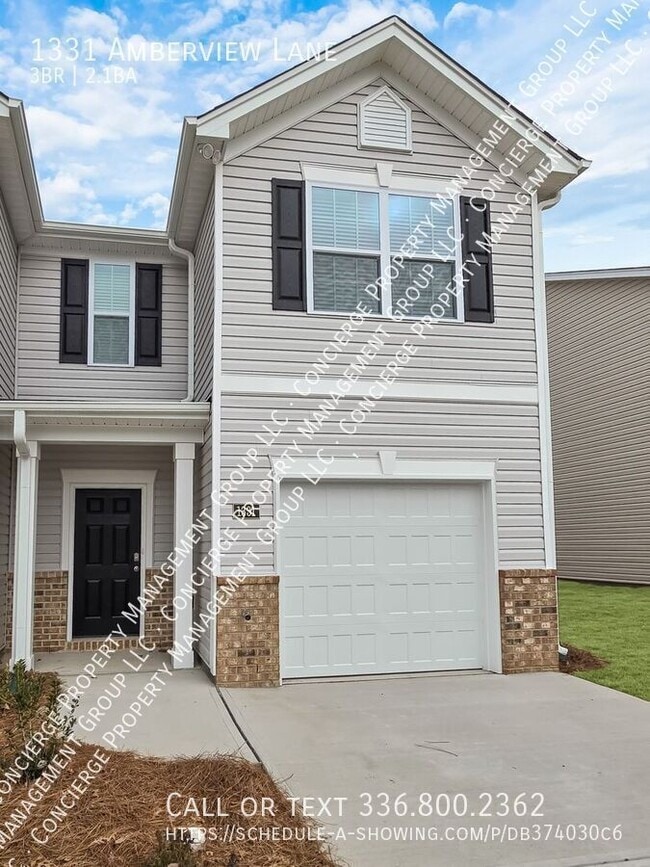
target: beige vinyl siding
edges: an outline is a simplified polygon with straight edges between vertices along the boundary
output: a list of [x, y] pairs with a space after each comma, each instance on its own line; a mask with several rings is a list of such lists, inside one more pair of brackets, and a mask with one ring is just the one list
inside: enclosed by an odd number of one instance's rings
[[17, 248], [10, 224], [4, 201], [0, 194], [0, 399], [12, 399], [14, 395], [16, 328], [17, 267]]
[[618, 278], [549, 283], [547, 290], [556, 525], [558, 569], [560, 577], [650, 583], [650, 408], [650, 278]]
[[214, 307], [214, 187], [208, 199], [197, 239], [195, 250], [195, 385], [194, 400], [209, 400], [212, 394], [213, 356], [212, 352], [213, 342]]
[[145, 446], [53, 445], [42, 445], [40, 464], [36, 540], [36, 571], [61, 570], [63, 487], [61, 469], [134, 470], [157, 470], [154, 491], [153, 540], [154, 566], [160, 565], [173, 550], [173, 463], [171, 446]]
[[13, 477], [12, 467], [13, 463], [13, 448], [8, 444], [0, 444], [0, 648], [4, 647], [6, 642], [7, 618], [12, 615], [7, 609], [6, 601], [7, 581], [7, 571], [14, 571], [10, 559], [10, 537], [12, 522], [12, 499]]
[[[207, 201], [195, 248], [195, 387], [194, 396], [196, 400], [211, 400], [213, 383], [214, 274], [214, 186]], [[197, 517], [204, 509], [211, 510], [212, 470], [211, 417], [207, 424], [204, 443], [196, 447], [195, 469], [194, 510]], [[214, 640], [214, 631], [210, 630], [201, 636], [196, 645], [197, 652], [205, 664], [210, 668], [212, 644]], [[201, 537], [195, 551], [195, 569], [203, 558], [207, 557], [211, 547], [211, 529]], [[195, 612], [204, 612], [211, 597], [211, 584], [207, 582], [198, 588]]]
[[[211, 491], [212, 487], [212, 449], [211, 422], [208, 422], [204, 444], [197, 445], [196, 451], [195, 466], [194, 507], [196, 517], [205, 509], [212, 515]], [[200, 565], [202, 559], [208, 557], [211, 546], [211, 521], [202, 519], [203, 523], [208, 523], [208, 530], [203, 533], [195, 549], [194, 568]], [[210, 631], [203, 634], [199, 639], [196, 646], [197, 652], [207, 666], [211, 666], [211, 643], [214, 639], [214, 632]], [[211, 585], [207, 579], [204, 584], [200, 585], [197, 592], [196, 612], [205, 612], [207, 604], [211, 597]]]
[[[245, 470], [245, 481], [222, 513], [223, 528], [232, 527], [240, 533], [241, 538], [231, 552], [223, 558], [226, 571], [233, 569], [249, 544], [258, 557], [254, 572], [263, 574], [274, 568], [273, 547], [256, 540], [256, 532], [274, 517], [271, 495], [261, 506], [261, 518], [244, 529], [231, 516], [232, 502], [252, 502], [251, 497], [270, 469], [269, 455], [279, 455], [295, 438], [309, 456], [322, 446], [326, 455], [376, 457], [378, 449], [396, 449], [400, 457], [439, 460], [497, 460], [497, 498], [499, 557], [501, 567], [544, 568], [540, 458], [537, 407], [481, 404], [420, 402], [383, 399], [354, 435], [347, 435], [339, 428], [339, 420], [359, 404], [347, 399], [309, 444], [298, 432], [297, 426], [318, 407], [320, 401], [310, 398], [225, 395], [223, 399], [222, 476], [224, 480], [240, 465], [248, 449], [257, 449], [259, 458], [251, 470]], [[289, 418], [289, 422], [271, 448], [265, 447], [260, 438], [268, 439], [268, 431], [276, 428], [271, 416], [275, 408], [279, 419]]]
[[[112, 367], [59, 363], [60, 284], [61, 280], [61, 255], [25, 250], [21, 255], [19, 310], [19, 342], [18, 397], [24, 399], [42, 399], [73, 398], [87, 400], [117, 399], [182, 400], [187, 394], [187, 270], [185, 260], [161, 258], [163, 273], [162, 367]], [[101, 253], [85, 253], [76, 250], [70, 255], [74, 258], [101, 257]], [[138, 257], [122, 249], [122, 255], [135, 261]]]
[[[450, 179], [465, 163], [472, 152], [463, 142], [411, 104], [413, 127], [413, 154], [357, 149], [357, 104], [375, 88], [369, 87], [304, 121], [224, 165], [224, 256], [223, 363], [224, 373], [298, 375], [312, 362], [346, 319], [342, 317], [273, 311], [271, 279], [271, 178], [301, 179], [301, 161], [373, 171], [377, 161], [392, 162], [395, 172], [425, 173], [440, 180]], [[493, 251], [496, 321], [493, 325], [439, 323], [409, 366], [409, 379], [514, 384], [535, 384], [536, 374], [530, 210], [528, 206]], [[381, 319], [391, 336], [366, 375], [375, 375], [409, 333], [410, 323], [392, 323]], [[336, 377], [353, 358], [379, 322], [374, 320], [366, 322], [328, 373]], [[517, 188], [510, 181], [492, 200], [492, 226], [513, 202]], [[468, 189], [476, 195], [493, 174], [489, 169], [477, 172]]]

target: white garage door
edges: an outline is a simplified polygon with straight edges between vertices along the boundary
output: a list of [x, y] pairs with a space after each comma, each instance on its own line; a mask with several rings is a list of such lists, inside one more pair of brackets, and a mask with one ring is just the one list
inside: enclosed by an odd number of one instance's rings
[[468, 483], [340, 482], [322, 481], [315, 486], [305, 485], [305, 502], [283, 530], [280, 540], [280, 571], [282, 607], [282, 673], [285, 678], [480, 668], [485, 664], [485, 598], [483, 572], [483, 522], [480, 486]]

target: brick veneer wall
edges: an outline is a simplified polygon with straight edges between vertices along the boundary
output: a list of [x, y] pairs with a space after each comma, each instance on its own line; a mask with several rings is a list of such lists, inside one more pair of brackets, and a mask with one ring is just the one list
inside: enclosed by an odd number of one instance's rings
[[[75, 651], [95, 651], [104, 643], [106, 637], [67, 639], [68, 581], [68, 571], [35, 572], [34, 599], [33, 653], [51, 652], [64, 650]], [[170, 579], [165, 585], [153, 604], [146, 609], [144, 617], [144, 637], [148, 645], [154, 644], [159, 651], [171, 648], [173, 641], [173, 622], [162, 616], [161, 608], [170, 605], [173, 597], [173, 583]], [[10, 650], [12, 641], [13, 573], [7, 573], [7, 637], [6, 646]], [[138, 647], [138, 637], [118, 640], [117, 645], [125, 648]], [[153, 580], [156, 570], [146, 570], [146, 585]]]
[[559, 665], [558, 650], [558, 631], [556, 574], [555, 570], [537, 569], [499, 570], [501, 612], [502, 660], [504, 673], [543, 671], [556, 671]]
[[[173, 644], [173, 621], [167, 619], [172, 615], [171, 606], [173, 598], [173, 580], [169, 579], [160, 590], [153, 603], [147, 607], [144, 617], [144, 637], [149, 645], [154, 644], [159, 651], [170, 649]], [[156, 588], [157, 584], [153, 582], [154, 576], [159, 573], [154, 569], [146, 569], [145, 585]], [[162, 612], [164, 608], [168, 609], [166, 618]]]
[[[66, 642], [68, 591], [68, 571], [35, 572], [34, 594], [33, 649], [35, 653], [57, 651], [65, 649]], [[13, 615], [13, 573], [7, 573], [7, 649], [12, 647]]]
[[[280, 682], [279, 659], [279, 614], [278, 575], [268, 576], [248, 576], [217, 615], [217, 665], [216, 684], [221, 685], [247, 687], [278, 686]], [[230, 579], [218, 578], [218, 586], [225, 586]]]

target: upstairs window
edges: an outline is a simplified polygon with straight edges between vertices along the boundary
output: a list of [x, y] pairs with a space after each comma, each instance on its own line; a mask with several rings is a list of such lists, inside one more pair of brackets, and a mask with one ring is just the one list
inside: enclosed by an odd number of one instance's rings
[[67, 259], [61, 261], [60, 335], [59, 362], [65, 363], [118, 366], [160, 366], [162, 362], [162, 266], [158, 264], [103, 260]]
[[[454, 209], [451, 201], [444, 202], [426, 196], [390, 194], [388, 200], [390, 245], [391, 257], [403, 248], [416, 231], [419, 242], [412, 255], [397, 268], [397, 276], [391, 280], [391, 307], [404, 310], [412, 317], [426, 316], [455, 279], [457, 251], [453, 242]], [[445, 305], [446, 313], [444, 318], [457, 319], [456, 299], [452, 296], [450, 304]]]
[[314, 187], [312, 191], [313, 294], [314, 310], [325, 311], [353, 311], [362, 299], [375, 312], [379, 312], [379, 304], [364, 292], [365, 287], [375, 282], [379, 276], [380, 260], [379, 197], [377, 193], [336, 188]]
[[91, 325], [92, 339], [90, 343], [92, 364], [125, 365], [133, 364], [134, 345], [134, 333], [133, 322], [135, 289], [134, 268], [129, 264], [111, 264], [96, 262], [92, 266], [91, 283], [91, 292], [92, 318]]
[[[417, 318], [427, 315], [445, 292], [446, 299], [444, 318], [454, 320], [459, 317], [459, 306], [452, 292], [458, 272], [459, 250], [455, 238], [456, 207], [454, 203], [431, 196], [380, 189], [375, 191], [320, 185], [311, 185], [308, 199], [307, 278], [310, 310], [314, 312], [345, 313], [354, 311], [361, 302], [368, 313], [389, 316], [397, 309], [406, 317]], [[409, 238], [418, 237], [418, 244], [409, 246]]]

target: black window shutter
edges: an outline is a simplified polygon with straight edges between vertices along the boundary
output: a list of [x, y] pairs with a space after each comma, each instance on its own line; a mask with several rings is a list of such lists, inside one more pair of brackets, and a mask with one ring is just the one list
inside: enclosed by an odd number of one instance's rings
[[135, 364], [143, 366], [161, 366], [162, 360], [162, 265], [136, 264], [135, 335]]
[[60, 326], [60, 352], [59, 359], [61, 363], [72, 363], [87, 364], [88, 277], [89, 271], [89, 260], [71, 259], [61, 259]]
[[272, 178], [272, 256], [273, 278], [273, 309], [306, 311], [305, 270], [305, 241], [304, 182]]
[[491, 247], [490, 246], [490, 206], [488, 201], [476, 198], [460, 197], [462, 245], [465, 320], [469, 322], [495, 322]]

